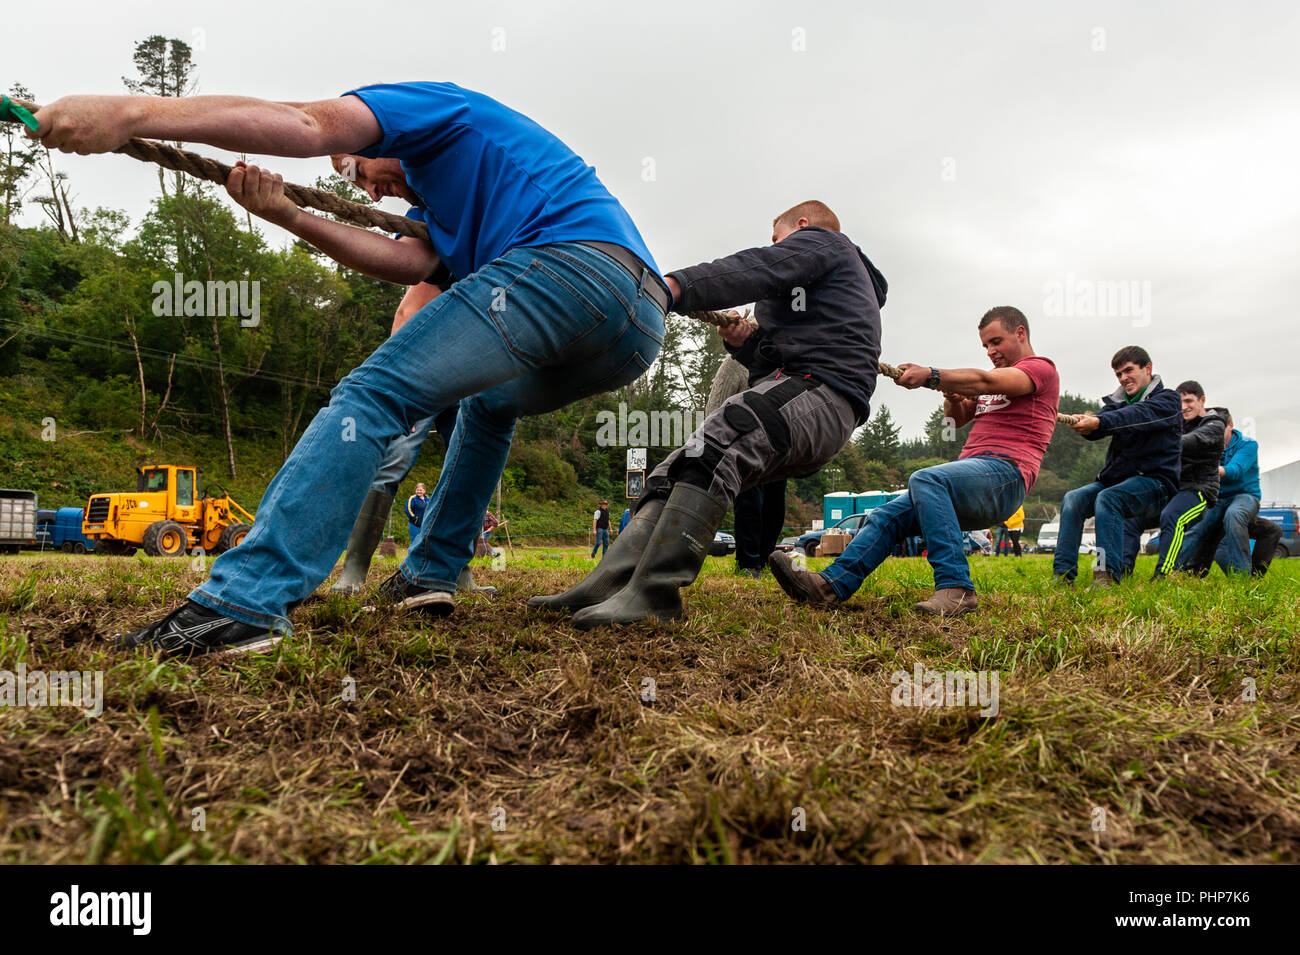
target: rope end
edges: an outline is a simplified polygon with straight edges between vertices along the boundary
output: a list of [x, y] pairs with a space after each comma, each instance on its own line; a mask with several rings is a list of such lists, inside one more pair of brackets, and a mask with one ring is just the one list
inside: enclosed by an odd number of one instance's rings
[[12, 121], [20, 122], [33, 132], [38, 131], [39, 125], [31, 112], [13, 101], [7, 96], [0, 96], [0, 117]]

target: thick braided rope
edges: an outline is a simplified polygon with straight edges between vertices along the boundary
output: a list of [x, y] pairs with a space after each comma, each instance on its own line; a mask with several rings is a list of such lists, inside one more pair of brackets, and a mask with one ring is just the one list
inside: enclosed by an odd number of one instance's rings
[[[383, 229], [387, 231], [428, 240], [428, 231], [424, 223], [345, 199], [331, 192], [285, 182], [284, 189], [286, 196], [298, 206], [328, 213], [356, 225]], [[196, 178], [224, 185], [234, 167], [209, 158], [156, 141], [133, 138], [114, 152], [190, 175]], [[34, 112], [41, 107], [28, 101], [13, 101]], [[16, 121], [6, 116], [7, 121]]]
[[[746, 316], [736, 317], [720, 311], [694, 311], [687, 313], [688, 317], [722, 327], [743, 320]], [[896, 381], [902, 374], [902, 370], [898, 367], [880, 360], [878, 368], [879, 373]], [[1057, 422], [1069, 425], [1077, 422], [1083, 415], [1077, 415], [1058, 413]]]

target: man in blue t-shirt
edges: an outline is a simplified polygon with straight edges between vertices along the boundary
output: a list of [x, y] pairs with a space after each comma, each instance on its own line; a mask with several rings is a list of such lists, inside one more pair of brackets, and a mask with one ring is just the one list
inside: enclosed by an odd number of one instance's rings
[[408, 433], [416, 423], [459, 401], [459, 419], [417, 545], [380, 592], [407, 608], [441, 616], [451, 612], [457, 576], [469, 560], [483, 514], [504, 465], [517, 419], [629, 384], [647, 369], [662, 345], [668, 290], [631, 218], [584, 161], [548, 130], [487, 96], [448, 83], [418, 82], [361, 87], [330, 100], [305, 103], [273, 102], [244, 97], [68, 96], [37, 111], [37, 136], [45, 146], [78, 153], [111, 152], [133, 136], [204, 143], [234, 151], [294, 157], [332, 156], [373, 199], [400, 196], [429, 230], [429, 239], [386, 236], [299, 210], [285, 195], [281, 177], [242, 163], [231, 172], [226, 189], [243, 207], [319, 248], [345, 266], [408, 287], [444, 272], [456, 278], [448, 291], [432, 300], [336, 387], [268, 488], [249, 537], [214, 563], [209, 579], [173, 614], [122, 639], [123, 646], [145, 645], [179, 653], [262, 649], [290, 632], [289, 613], [325, 579], [342, 548], [392, 437]]

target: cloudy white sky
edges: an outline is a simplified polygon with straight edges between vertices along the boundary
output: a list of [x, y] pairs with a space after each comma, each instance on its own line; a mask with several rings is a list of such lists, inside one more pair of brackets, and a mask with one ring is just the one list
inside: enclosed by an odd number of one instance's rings
[[[443, 2], [158, 4], [76, 0], [32, 9], [24, 18], [25, 41], [7, 43], [0, 83], [23, 82], [45, 103], [68, 93], [122, 93], [134, 42], [156, 32], [194, 45], [201, 93], [233, 93], [291, 100], [325, 98], [366, 82], [445, 79], [486, 92], [543, 123], [583, 156], [631, 211], [662, 268], [680, 267], [769, 241], [772, 216], [804, 198], [823, 198], [891, 281], [884, 317], [884, 358], [945, 366], [984, 364], [975, 322], [991, 305], [1016, 304], [1030, 317], [1036, 349], [1057, 361], [1065, 389], [1097, 397], [1114, 389], [1108, 358], [1120, 345], [1143, 344], [1169, 386], [1193, 376], [1242, 423], [1252, 418], [1265, 469], [1300, 458], [1296, 310], [1300, 303], [1300, 7], [1293, 1], [1243, 3], [825, 2]], [[80, 205], [122, 207], [138, 222], [158, 186], [154, 172], [125, 157], [59, 157]], [[883, 379], [875, 404], [887, 403], [907, 435], [917, 434], [935, 396], [905, 392]], [[1133, 283], [1124, 315], [1088, 314], [1086, 299], [1063, 304], [1052, 293], [1086, 295], [1100, 283]], [[327, 171], [321, 161], [277, 160], [266, 163], [299, 183]]]

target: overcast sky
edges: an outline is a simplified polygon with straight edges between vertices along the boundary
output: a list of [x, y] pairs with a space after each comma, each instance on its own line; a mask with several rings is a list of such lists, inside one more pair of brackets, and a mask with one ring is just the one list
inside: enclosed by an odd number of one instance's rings
[[[824, 199], [890, 281], [882, 357], [942, 366], [985, 365], [975, 323], [990, 306], [1013, 303], [1029, 315], [1036, 351], [1057, 361], [1064, 389], [1098, 398], [1115, 388], [1108, 358], [1126, 343], [1146, 346], [1168, 387], [1192, 377], [1256, 433], [1264, 469], [1300, 458], [1300, 341], [1295, 314], [1300, 304], [1300, 7], [1293, 0], [1235, 5], [1178, 3], [861, 2], [444, 2], [161, 4], [75, 1], [33, 7], [6, 48], [1, 83], [23, 82], [45, 103], [69, 93], [122, 93], [135, 41], [155, 32], [193, 45], [201, 92], [295, 100], [324, 98], [373, 81], [447, 80], [488, 93], [541, 122], [586, 159], [632, 214], [663, 270], [681, 267], [769, 241], [772, 216], [804, 198]], [[138, 223], [158, 188], [155, 172], [128, 158], [60, 156], [79, 205], [122, 208]], [[931, 392], [905, 392], [882, 378], [874, 405], [887, 404], [908, 436], [916, 435], [936, 400]], [[328, 172], [323, 161], [271, 160], [266, 164], [298, 183]]]

